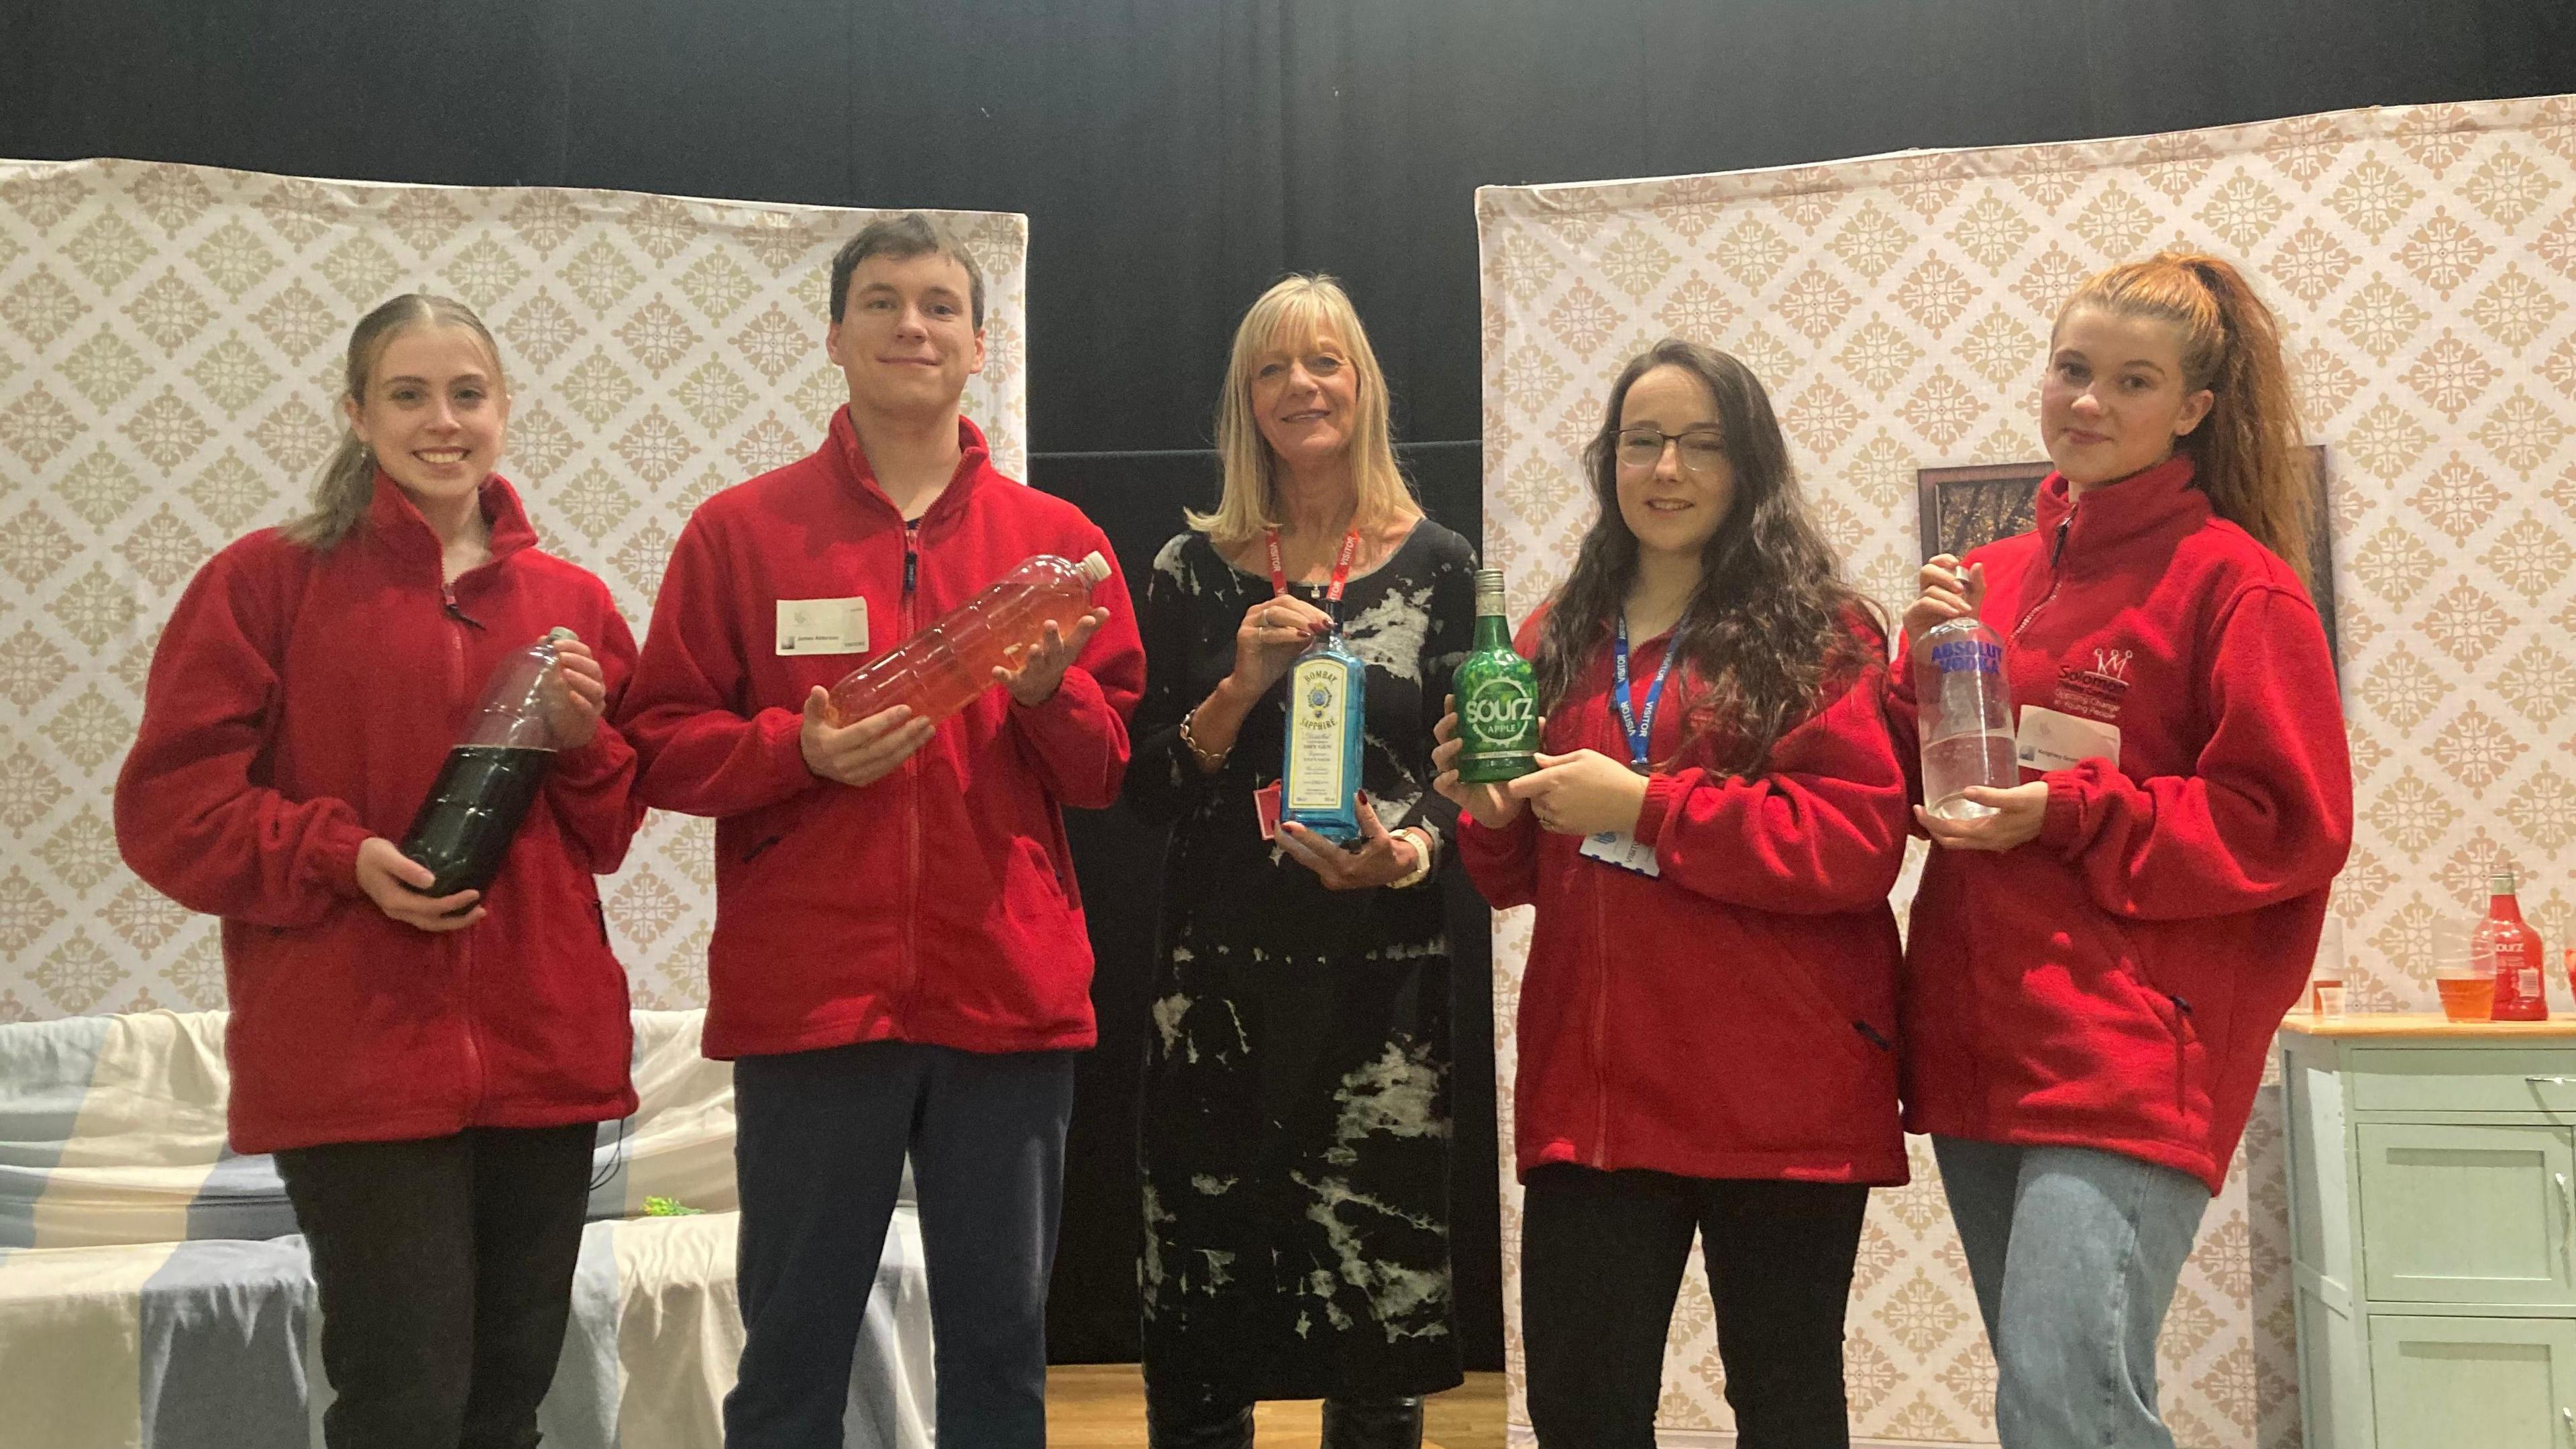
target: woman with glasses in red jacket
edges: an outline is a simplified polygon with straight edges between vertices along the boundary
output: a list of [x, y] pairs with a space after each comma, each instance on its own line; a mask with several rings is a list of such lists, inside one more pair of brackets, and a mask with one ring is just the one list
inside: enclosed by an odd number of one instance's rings
[[1668, 340], [1626, 365], [1586, 456], [1599, 511], [1562, 589], [1520, 632], [1543, 712], [1541, 769], [1501, 787], [1460, 785], [1455, 712], [1438, 723], [1437, 787], [1467, 809], [1459, 856], [1489, 903], [1537, 906], [1517, 1025], [1516, 1152], [1523, 1184], [1522, 1307], [1531, 1421], [1543, 1446], [1651, 1447], [1668, 1322], [1695, 1232], [1703, 1246], [1730, 1400], [1745, 1449], [1846, 1444], [1842, 1327], [1869, 1186], [1905, 1181], [1893, 1039], [1898, 941], [1888, 896], [1903, 857], [1905, 781], [1879, 710], [1886, 646], [1873, 610], [1838, 578], [1837, 560], [1807, 514], [1767, 394], [1741, 361], [1699, 346]]
[[[2155, 1343], [2183, 1261], [2246, 1125], [2271, 1036], [2308, 979], [2329, 892], [2351, 841], [2351, 783], [2333, 658], [2306, 582], [2312, 483], [2273, 317], [2234, 267], [2209, 256], [2169, 252], [2091, 277], [2059, 313], [2041, 393], [2040, 430], [2056, 471], [2039, 488], [2036, 531], [1928, 564], [1904, 621], [1909, 642], [1940, 621], [1973, 612], [2002, 635], [2024, 784], [1967, 792], [1985, 812], [1970, 820], [1916, 815], [1935, 844], [1913, 906], [1903, 1001], [1908, 1127], [1931, 1134], [1998, 1366], [1998, 1431], [2008, 1449], [2172, 1445], [2157, 1411]], [[1909, 770], [1916, 759], [1915, 702], [1904, 663], [1892, 672], [1888, 709]]]

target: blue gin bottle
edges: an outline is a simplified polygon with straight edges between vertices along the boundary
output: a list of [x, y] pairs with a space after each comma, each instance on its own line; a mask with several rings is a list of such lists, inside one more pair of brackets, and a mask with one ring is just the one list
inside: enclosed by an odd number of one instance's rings
[[1361, 838], [1357, 809], [1364, 739], [1365, 664], [1344, 646], [1338, 628], [1310, 645], [1293, 665], [1287, 679], [1288, 694], [1280, 812], [1283, 823], [1292, 821], [1336, 842], [1348, 844]]

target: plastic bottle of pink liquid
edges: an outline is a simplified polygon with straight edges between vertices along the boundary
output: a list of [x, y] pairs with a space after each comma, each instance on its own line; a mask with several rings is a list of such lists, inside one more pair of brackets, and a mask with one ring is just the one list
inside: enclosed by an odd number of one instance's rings
[[1032, 556], [993, 584], [887, 652], [873, 658], [840, 680], [830, 692], [830, 711], [834, 725], [848, 725], [898, 705], [909, 705], [917, 718], [937, 721], [959, 712], [996, 683], [992, 671], [997, 665], [1017, 669], [1029, 651], [1043, 641], [1045, 622], [1055, 620], [1060, 632], [1070, 632], [1079, 618], [1093, 607], [1092, 593], [1112, 572], [1096, 551], [1077, 563], [1051, 555]]

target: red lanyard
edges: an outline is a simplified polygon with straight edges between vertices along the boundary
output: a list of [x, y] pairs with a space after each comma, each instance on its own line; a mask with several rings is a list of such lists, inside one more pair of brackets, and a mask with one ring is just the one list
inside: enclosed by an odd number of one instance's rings
[[[1326, 597], [1328, 603], [1338, 605], [1343, 595], [1360, 543], [1360, 532], [1354, 527], [1346, 536], [1329, 580]], [[1284, 595], [1289, 588], [1277, 529], [1267, 530], [1267, 554], [1275, 595]]]

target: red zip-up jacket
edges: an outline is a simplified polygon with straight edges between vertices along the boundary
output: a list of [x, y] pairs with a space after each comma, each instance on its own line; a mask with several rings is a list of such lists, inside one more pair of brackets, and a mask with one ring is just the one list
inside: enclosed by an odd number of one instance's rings
[[[993, 469], [981, 432], [960, 419], [961, 462], [951, 483], [912, 529], [875, 481], [844, 406], [815, 454], [717, 494], [698, 509], [675, 546], [621, 721], [644, 758], [639, 790], [652, 806], [717, 818], [717, 919], [709, 949], [711, 995], [703, 1047], [715, 1058], [785, 1053], [889, 1038], [988, 1053], [1089, 1047], [1096, 1038], [1089, 988], [1092, 956], [1059, 805], [1104, 809], [1115, 800], [1130, 753], [1125, 721], [1141, 694], [1145, 666], [1132, 608], [1106, 537], [1072, 504], [1018, 484]], [[1094, 596], [1111, 614], [1044, 704], [1022, 708], [999, 686], [985, 692], [891, 775], [858, 789], [810, 773], [800, 743], [804, 701], [1040, 552], [1077, 560], [1096, 550], [1114, 570]], [[864, 598], [866, 652], [781, 655], [774, 639], [780, 601]]]
[[566, 625], [598, 655], [613, 705], [633, 669], [636, 646], [606, 587], [590, 573], [542, 552], [511, 485], [495, 475], [481, 486], [491, 559], [444, 585], [441, 543], [409, 499], [380, 471], [366, 518], [327, 554], [260, 530], [218, 552], [185, 590], [154, 651], [139, 736], [120, 773], [112, 807], [122, 856], [144, 880], [189, 909], [219, 915], [228, 989], [229, 1136], [243, 1154], [330, 1143], [443, 1137], [471, 1126], [544, 1127], [615, 1118], [633, 1112], [627, 980], [608, 943], [595, 876], [618, 868], [644, 810], [631, 796], [635, 754], [605, 720], [588, 745], [558, 754], [484, 901], [489, 916], [468, 930], [429, 934], [389, 918], [357, 888], [353, 860], [369, 835], [400, 842], [498, 663]]
[[[1518, 1172], [1555, 1162], [1691, 1176], [1898, 1184], [1908, 1177], [1898, 1113], [1893, 1030], [1900, 943], [1888, 897], [1904, 858], [1906, 786], [1878, 707], [1885, 643], [1874, 625], [1855, 619], [1866, 652], [1858, 671], [1832, 683], [1815, 713], [1775, 743], [1767, 770], [1749, 779], [1718, 768], [1725, 737], [1676, 668], [1652, 727], [1649, 754], [1656, 762], [1636, 832], [1662, 872], [1651, 878], [1578, 855], [1580, 838], [1541, 831], [1528, 811], [1499, 832], [1461, 818], [1459, 856], [1493, 907], [1537, 906], [1519, 1004], [1514, 1121]], [[1626, 738], [1612, 704], [1612, 652], [1607, 639], [1546, 720], [1543, 749], [1560, 754], [1587, 747], [1626, 761]], [[1670, 633], [1634, 646], [1631, 707], [1641, 707]], [[1517, 649], [1533, 657], [1543, 611], [1522, 626]]]
[[[2036, 498], [2036, 530], [1971, 552], [1987, 579], [1980, 615], [2006, 638], [2004, 669], [2017, 715], [2033, 704], [2116, 726], [2119, 754], [2044, 773], [2049, 795], [2039, 838], [2005, 853], [1933, 850], [1912, 909], [1902, 1011], [1909, 1129], [1991, 1142], [2104, 1148], [2190, 1173], [2218, 1192], [2249, 1115], [2272, 1035], [2307, 983], [2333, 879], [2351, 844], [2352, 787], [2335, 669], [2316, 609], [2291, 568], [2236, 525], [2217, 518], [2181, 456], [2070, 502], [2064, 477], [2051, 474]], [[1890, 674], [1889, 715], [1919, 800], [1919, 761], [1909, 658]]]

